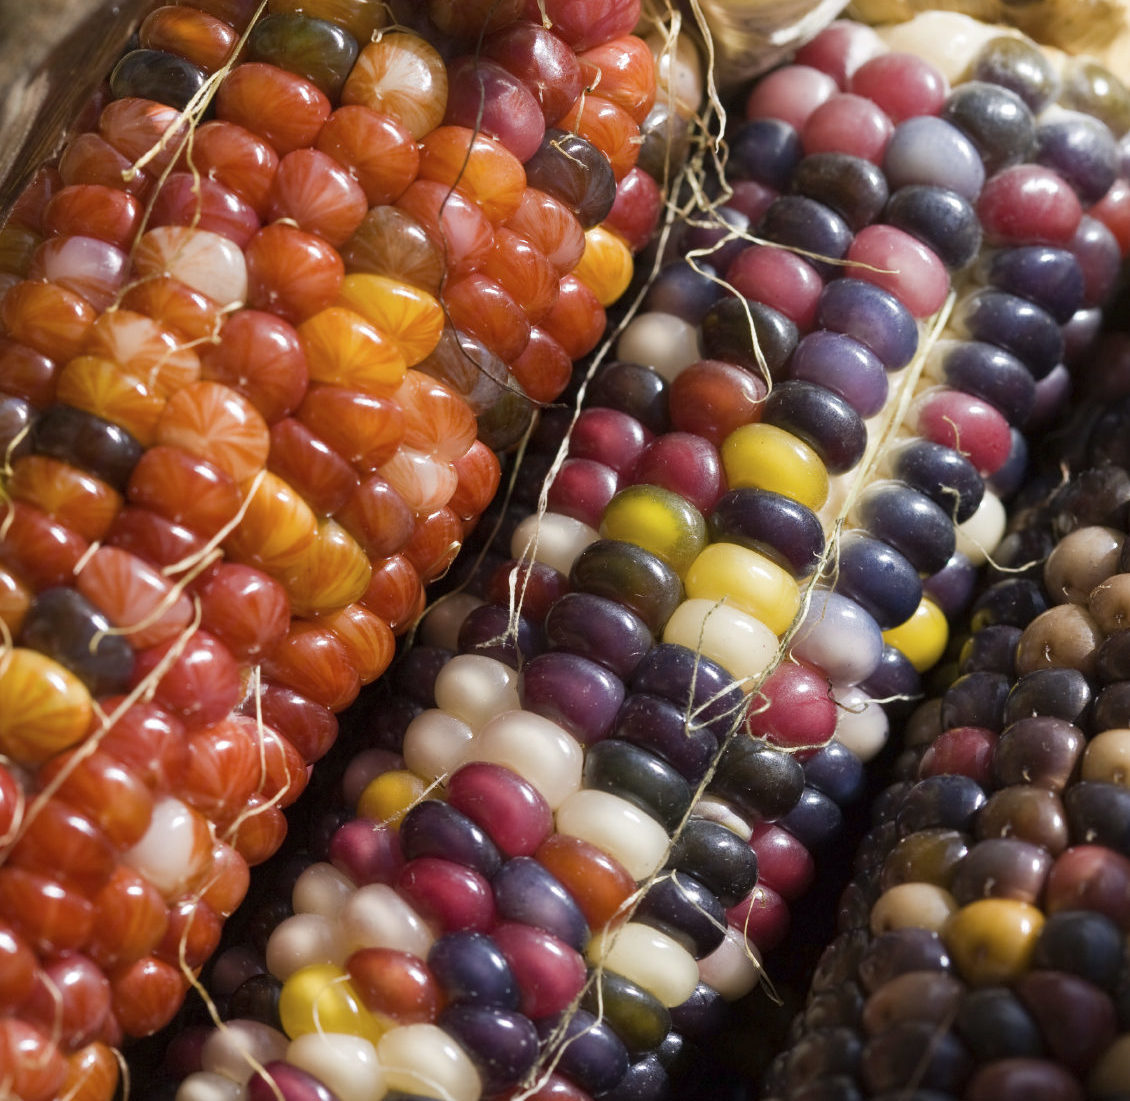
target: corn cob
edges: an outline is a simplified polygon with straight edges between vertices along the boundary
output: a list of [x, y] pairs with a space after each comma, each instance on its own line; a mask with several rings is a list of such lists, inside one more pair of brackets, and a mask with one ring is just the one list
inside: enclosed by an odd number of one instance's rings
[[[280, 1033], [243, 1021], [209, 1042], [200, 1073], [185, 1081], [185, 1099], [231, 1069], [235, 1052], [250, 1044], [261, 1063], [285, 1050], [297, 1067], [270, 1062], [275, 1083], [299, 1092], [304, 1072], [322, 1076], [341, 1097], [367, 1096], [343, 1056], [356, 1049], [358, 1065], [386, 1067], [392, 1087], [447, 1096], [494, 1094], [521, 1078], [521, 1096], [659, 1096], [666, 1082], [662, 1063], [682, 1041], [660, 1035], [668, 1018], [690, 1035], [710, 1019], [720, 988], [735, 996], [757, 979], [757, 969], [743, 953], [770, 946], [783, 931], [781, 894], [800, 891], [812, 866], [801, 840], [815, 846], [835, 825], [837, 798], [847, 800], [858, 787], [859, 761], [841, 747], [848, 740], [866, 756], [878, 750], [884, 730], [880, 711], [837, 721], [828, 682], [865, 682], [855, 699], [868, 700], [867, 678], [913, 690], [915, 665], [926, 667], [945, 647], [941, 616], [930, 612], [901, 637], [913, 658], [890, 656], [880, 674], [879, 618], [894, 629], [919, 605], [920, 573], [950, 573], [932, 582], [940, 606], [958, 611], [969, 565], [949, 562], [953, 546], [929, 506], [917, 505], [930, 533], [925, 539], [890, 526], [890, 507], [864, 511], [880, 537], [896, 541], [914, 579], [893, 599], [855, 579], [854, 595], [869, 598], [869, 612], [824, 597], [823, 628], [835, 608], [871, 645], [867, 656], [803, 640], [792, 651], [825, 667], [800, 676], [794, 663], [772, 668], [780, 635], [794, 625], [800, 594], [781, 562], [803, 577], [815, 570], [837, 506], [819, 520], [821, 477], [797, 435], [785, 504], [768, 509], [779, 483], [740, 485], [747, 471], [730, 439], [754, 424], [803, 433], [834, 473], [851, 472], [863, 455], [861, 412], [847, 403], [814, 432], [810, 409], [783, 384], [773, 401], [752, 373], [772, 354], [774, 380], [784, 384], [799, 321], [784, 309], [832, 318], [820, 269], [782, 256], [771, 271], [791, 274], [802, 301], [763, 303], [745, 291], [761, 343], [757, 350], [705, 281], [683, 267], [668, 269], [651, 291], [652, 313], [634, 321], [617, 349], [623, 362], [606, 368], [589, 388], [593, 403], [574, 424], [564, 463], [544, 492], [552, 511], [539, 513], [512, 538], [511, 550], [523, 566], [504, 565], [494, 580], [494, 594], [513, 586], [524, 602], [512, 608], [513, 597], [433, 619], [430, 638], [462, 653], [447, 663], [434, 649], [411, 668], [423, 675], [410, 704], [384, 725], [386, 735], [416, 711], [404, 734], [404, 768], [383, 749], [361, 755], [345, 783], [362, 816], [333, 838], [326, 863], [312, 865], [295, 888], [294, 910], [265, 946], [274, 981], [259, 975], [248, 981], [277, 993]], [[416, 989], [428, 988], [431, 1013], [446, 999], [456, 1004], [439, 1016], [458, 1040], [453, 1046], [430, 1034], [433, 1055], [474, 1066], [441, 1083], [419, 1063], [414, 1070], [398, 1061], [410, 1027], [384, 1032], [379, 1018], [399, 1015], [391, 990], [376, 987], [367, 946], [345, 957], [358, 916], [380, 897], [397, 911], [406, 898], [441, 937], [432, 944], [406, 916], [389, 939], [417, 956]], [[996, 473], [1020, 446], [1002, 414], [957, 392], [936, 420], [988, 419], [988, 432], [942, 460], [942, 440], [930, 440], [938, 477], [960, 516], [977, 509], [981, 474]], [[875, 254], [894, 241], [903, 269], [912, 257], [927, 277], [917, 285], [895, 284], [922, 317], [941, 307], [946, 287], [939, 258], [887, 231], [870, 235], [858, 249], [848, 233], [841, 255], [875, 267], [867, 274], [888, 287], [890, 266]], [[917, 340], [912, 311], [894, 295], [851, 287], [853, 293], [889, 318], [889, 330], [867, 333], [894, 368], [910, 360]], [[671, 626], [685, 591], [707, 604], [751, 597], [773, 631], [734, 615], [714, 637], [705, 611], [681, 629]], [[490, 951], [466, 930], [489, 931], [500, 916], [492, 973], [507, 991], [492, 1015], [472, 1008], [478, 993], [463, 983], [467, 967]], [[708, 553], [703, 513], [711, 513], [718, 546], [752, 542], [781, 573], [714, 568], [694, 569]], [[926, 112], [943, 107], [945, 79], [913, 58], [887, 57], [859, 77], [860, 90], [887, 67], [927, 96]], [[973, 259], [980, 231], [959, 194], [966, 239], [959, 247], [921, 225], [921, 207], [904, 201], [899, 215], [957, 268]], [[800, 222], [780, 207], [761, 226], [775, 231], [785, 245], [835, 259], [836, 222], [823, 216], [834, 232], [815, 242], [787, 235]], [[843, 369], [839, 385], [876, 414], [887, 386], [881, 360], [863, 383]], [[1018, 376], [1022, 397], [992, 392], [1016, 422], [1024, 421], [1035, 397], [1031, 372], [1051, 373], [1056, 364], [1038, 361]], [[378, 1017], [375, 1063], [366, 1046], [332, 1036], [322, 1012], [347, 1031], [369, 1029], [365, 1009]], [[973, 173], [998, 149], [978, 150], [952, 123], [943, 133]], [[761, 494], [761, 513], [717, 506], [726, 482]], [[1001, 515], [990, 505], [980, 524], [967, 529], [970, 550], [991, 548]], [[651, 1052], [622, 1014], [651, 997]], [[740, 199], [768, 210], [780, 180], [748, 180]], [[765, 126], [744, 138], [751, 170], [766, 171]], [[1008, 243], [1024, 245], [1033, 227], [1003, 228], [989, 220], [992, 231]], [[585, 976], [577, 952], [594, 932], [596, 971]], [[819, 38], [808, 56], [827, 51], [832, 73], [845, 57]], [[937, 493], [931, 478], [907, 463], [902, 476]], [[781, 71], [776, 82], [822, 83], [808, 72]], [[735, 202], [725, 230], [751, 222]], [[449, 807], [426, 798], [438, 782], [446, 785]], [[689, 1001], [677, 1007], [674, 977], [683, 974]], [[754, 889], [751, 852], [762, 857], [763, 883]], [[748, 707], [738, 694], [743, 686], [768, 702]], [[756, 285], [758, 255], [747, 255], [749, 287]], [[524, 1018], [539, 1018], [540, 1055]], [[554, 875], [574, 891], [573, 906], [552, 883]], [[737, 729], [765, 736], [759, 744], [732, 737]], [[707, 836], [736, 862], [711, 857]], [[628, 909], [626, 926], [612, 931], [619, 905]], [[250, 1076], [249, 1097], [263, 1091], [263, 1077]], [[727, 933], [718, 894], [732, 903]], [[947, 104], [958, 118], [964, 99], [957, 93]], [[1069, 218], [1058, 232], [1070, 238], [1079, 226]], [[589, 1041], [585, 1056], [569, 1057], [581, 1038]], [[1073, 205], [1068, 189], [1051, 181], [1066, 206]], [[732, 362], [699, 364], [703, 351]], [[540, 941], [546, 954], [537, 964], [529, 945]], [[704, 724], [698, 712], [713, 701], [717, 709]], [[655, 874], [674, 851], [674, 872]], [[789, 710], [798, 699], [808, 706], [800, 719]], [[395, 884], [402, 901], [374, 888]], [[1096, 303], [1106, 291], [1100, 279], [1090, 291]], [[731, 831], [713, 829], [707, 815], [722, 819]], [[544, 838], [555, 807], [557, 836]], [[919, 418], [929, 430], [936, 405]], [[705, 797], [691, 790], [710, 776]], [[418, 1009], [400, 1005], [401, 1023]], [[521, 1014], [512, 1004], [515, 972]], [[517, 744], [523, 738], [541, 746], [540, 752]], [[810, 164], [809, 187], [822, 184]], [[610, 580], [630, 579], [626, 594]], [[841, 741], [825, 746], [837, 724]], [[797, 759], [817, 749], [802, 771]], [[714, 992], [694, 980], [710, 976]], [[888, 109], [907, 109], [897, 96]], [[660, 631], [666, 643], [649, 650]], [[852, 167], [868, 181], [867, 165]], [[882, 195], [870, 217], [886, 206]]]
[[435, 3], [407, 13], [455, 54], [486, 29], [485, 56], [451, 61], [409, 30], [381, 30], [389, 12], [368, 0], [306, 4], [208, 0], [152, 11], [97, 104], [97, 129], [77, 135], [25, 193], [5, 227], [0, 355], [6, 492], [0, 550], [5, 646], [0, 665], [0, 921], [12, 970], [4, 991], [0, 1084], [20, 1100], [111, 1096], [118, 1076], [111, 1048], [168, 1021], [246, 889], [249, 867], [276, 850], [287, 830], [283, 814], [337, 734], [336, 713], [389, 664], [395, 640], [422, 608], [422, 585], [442, 573], [499, 483], [497, 457], [568, 381], [572, 357], [588, 351], [658, 214], [659, 187], [633, 165], [639, 128], [654, 97], [654, 61], [633, 30], [639, 4], [616, 4], [566, 40], [505, 10]]
[[770, 1070], [764, 1097], [916, 1096], [1101, 1098], [1124, 1096], [1128, 1086], [1125, 932], [1127, 926], [1125, 773], [1121, 755], [1125, 718], [1121, 652], [1124, 630], [1117, 596], [1123, 589], [1127, 472], [1120, 466], [1087, 469], [1026, 510], [1010, 536], [1013, 547], [1043, 543], [1051, 552], [1019, 575], [990, 584], [974, 602], [955, 680], [913, 715], [893, 783], [881, 796], [839, 910], [839, 934], [823, 955], [790, 1045]]

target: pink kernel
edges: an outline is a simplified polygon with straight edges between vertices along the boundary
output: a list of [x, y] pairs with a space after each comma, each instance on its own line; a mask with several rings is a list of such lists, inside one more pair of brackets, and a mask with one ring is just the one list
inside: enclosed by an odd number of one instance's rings
[[753, 737], [762, 737], [773, 744], [792, 751], [802, 751], [801, 760], [832, 739], [838, 716], [838, 706], [831, 694], [829, 680], [824, 673], [803, 662], [783, 662], [751, 697], [746, 726]]
[[1003, 169], [986, 182], [976, 205], [987, 244], [1000, 245], [1044, 244], [1065, 245], [1073, 238], [1082, 216], [1082, 208], [1074, 190], [1054, 171], [1037, 165], [1025, 164]]
[[993, 760], [998, 736], [990, 730], [981, 727], [963, 726], [952, 728], [942, 733], [928, 749], [923, 757], [919, 770], [919, 776], [923, 778], [936, 775], [951, 774], [967, 776], [981, 784], [989, 786], [993, 779]]
[[1114, 183], [1105, 196], [1089, 209], [1088, 214], [1100, 221], [1111, 231], [1118, 243], [1121, 254], [1125, 257], [1130, 250], [1130, 181], [1124, 178], [1119, 178]]
[[652, 437], [652, 433], [634, 417], [611, 408], [595, 407], [583, 411], [575, 423], [570, 439], [569, 457], [592, 459], [605, 464], [621, 475], [630, 472]]
[[[156, 685], [155, 700], [193, 727], [208, 725], [217, 722], [229, 713], [239, 701], [242, 686], [239, 666], [229, 650], [215, 636], [198, 629], [185, 644], [179, 656], [165, 671]], [[131, 686], [139, 685], [152, 675], [174, 645], [179, 645], [179, 639], [141, 650], [136, 657]]]
[[603, 224], [619, 234], [634, 252], [643, 248], [649, 241], [658, 223], [663, 207], [663, 194], [657, 182], [647, 173], [635, 166], [619, 181], [613, 206]]
[[524, 17], [532, 22], [545, 24], [546, 19], [556, 35], [566, 41], [578, 53], [631, 32], [640, 18], [640, 0], [591, 0], [587, 3], [577, 4], [569, 0], [525, 0]]
[[805, 153], [836, 152], [853, 155], [877, 164], [881, 162], [894, 128], [890, 119], [878, 105], [861, 96], [844, 93], [832, 97], [813, 110], [801, 132], [801, 140]]
[[450, 778], [448, 784], [448, 802], [477, 823], [507, 858], [532, 855], [553, 830], [552, 811], [539, 792], [523, 778], [511, 770], [499, 765], [485, 762], [471, 762], [458, 769]]
[[571, 947], [551, 934], [524, 924], [507, 922], [494, 927], [493, 939], [511, 967], [520, 988], [520, 1012], [535, 1019], [563, 1012], [584, 987], [587, 971], [584, 959]]
[[598, 529], [604, 511], [619, 487], [617, 472], [605, 464], [595, 460], [584, 458], [569, 458], [560, 467], [548, 491], [548, 506], [551, 510], [581, 521]]
[[490, 883], [474, 869], [452, 861], [430, 856], [417, 858], [406, 863], [398, 875], [396, 887], [424, 919], [444, 933], [467, 930], [485, 933], [496, 924], [497, 913]]
[[894, 123], [916, 116], [938, 114], [949, 91], [948, 83], [944, 75], [928, 61], [915, 55], [901, 52], [890, 52], [873, 58], [859, 67], [850, 79], [850, 91], [871, 100], [884, 110]]
[[726, 204], [728, 208], [745, 215], [753, 225], [757, 222], [779, 196], [779, 192], [769, 186], [753, 180], [742, 180], [731, 183], [732, 193]]
[[776, 891], [760, 882], [746, 898], [727, 910], [727, 923], [739, 930], [761, 952], [773, 949], [784, 939], [790, 924], [789, 910], [786, 902]]
[[835, 80], [826, 73], [806, 65], [788, 65], [769, 74], [756, 83], [746, 103], [746, 119], [751, 120], [761, 118], [775, 118], [787, 123], [800, 131], [814, 109], [839, 91]]
[[398, 833], [387, 825], [363, 818], [357, 818], [342, 824], [334, 834], [330, 842], [329, 857], [334, 866], [347, 875], [359, 886], [374, 883], [392, 884], [396, 880], [405, 864], [401, 850]]
[[1011, 448], [1011, 435], [1007, 421], [995, 407], [977, 397], [947, 388], [938, 388], [925, 394], [918, 408], [916, 431], [927, 439], [951, 448], [966, 456], [983, 476], [989, 476], [999, 469], [1008, 458]]
[[758, 857], [758, 880], [760, 884], [769, 887], [785, 899], [795, 899], [807, 891], [815, 876], [815, 861], [805, 846], [791, 833], [779, 824], [761, 822], [755, 825], [748, 844]]
[[790, 319], [803, 331], [811, 329], [814, 323], [820, 296], [825, 285], [817, 270], [800, 256], [783, 248], [755, 245], [744, 250], [730, 266], [726, 274], [727, 281], [744, 297], [758, 301], [775, 309]]
[[798, 50], [794, 62], [818, 69], [832, 77], [841, 89], [846, 89], [854, 72], [866, 61], [885, 52], [887, 48], [878, 35], [873, 29], [862, 24], [844, 20], [835, 20], [813, 39]]
[[708, 440], [696, 434], [676, 431], [657, 436], [645, 449], [632, 475], [632, 483], [660, 486], [682, 496], [704, 514], [710, 513], [726, 488], [721, 461], [717, 448]]
[[916, 318], [930, 317], [942, 307], [950, 288], [949, 276], [944, 265], [937, 255], [923, 243], [901, 230], [888, 225], [874, 224], [863, 229], [856, 235], [848, 251], [847, 259], [861, 266], [850, 269], [854, 277], [874, 284], [896, 296]]

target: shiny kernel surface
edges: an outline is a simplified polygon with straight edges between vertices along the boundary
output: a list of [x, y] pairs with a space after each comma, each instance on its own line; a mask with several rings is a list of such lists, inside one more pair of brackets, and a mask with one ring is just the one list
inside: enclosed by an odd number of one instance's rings
[[357, 803], [357, 814], [372, 820], [398, 827], [407, 812], [423, 798], [427, 787], [427, 781], [406, 770], [393, 770], [377, 776], [365, 787]]
[[814, 450], [794, 435], [772, 425], [758, 423], [742, 426], [731, 433], [722, 444], [721, 456], [730, 489], [753, 487], [767, 490], [791, 497], [817, 512], [824, 504], [829, 494], [828, 472]]
[[763, 555], [734, 543], [719, 542], [708, 545], [697, 557], [683, 577], [687, 598], [724, 600], [762, 621], [777, 635], [783, 634], [797, 614], [800, 604], [799, 588], [793, 576]]
[[684, 573], [703, 550], [707, 536], [705, 521], [697, 509], [678, 494], [660, 487], [641, 485], [627, 488], [615, 496], [604, 511], [600, 532], [604, 538], [636, 543], [665, 561], [680, 574]]
[[291, 1038], [310, 1033], [329, 1032], [359, 1036], [377, 1043], [383, 1030], [361, 1001], [348, 976], [340, 967], [332, 964], [315, 964], [300, 969], [288, 978], [283, 985], [279, 1003], [279, 1016], [284, 1029]]
[[1023, 902], [1005, 899], [981, 899], [961, 908], [948, 919], [941, 930], [941, 935], [961, 974], [971, 984], [981, 986], [1012, 982], [1020, 978], [1027, 972], [1036, 943], [1045, 921], [1043, 913], [1035, 907]]
[[0, 752], [26, 764], [40, 764], [56, 753], [75, 744], [85, 735], [92, 716], [92, 702], [89, 692], [78, 678], [56, 662], [35, 650], [15, 646], [0, 658]]
[[949, 629], [945, 615], [937, 605], [927, 598], [923, 598], [913, 615], [903, 623], [882, 633], [884, 641], [905, 655], [919, 672], [924, 672], [934, 666], [945, 651], [949, 636]]

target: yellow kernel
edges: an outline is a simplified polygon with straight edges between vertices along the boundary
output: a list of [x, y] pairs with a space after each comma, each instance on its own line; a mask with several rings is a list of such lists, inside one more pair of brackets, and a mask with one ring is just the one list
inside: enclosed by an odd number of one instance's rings
[[918, 672], [925, 672], [934, 666], [944, 653], [948, 642], [948, 623], [942, 610], [927, 598], [923, 598], [913, 615], [902, 624], [883, 632], [884, 641], [904, 654]]
[[398, 827], [407, 811], [423, 799], [428, 785], [426, 781], [409, 770], [391, 770], [376, 777], [365, 787], [358, 801], [357, 812], [359, 816]]
[[394, 391], [404, 379], [406, 371], [405, 361], [393, 342], [357, 313], [342, 307], [330, 307], [305, 320], [298, 328], [298, 333], [307, 362], [311, 380], [363, 391], [381, 393]]
[[648, 485], [636, 485], [623, 490], [615, 496], [606, 508], [601, 523], [600, 533], [604, 538], [633, 543], [661, 558], [682, 576], [705, 546], [707, 538], [706, 524], [700, 512], [683, 497], [665, 488]]
[[762, 621], [776, 635], [784, 634], [796, 616], [800, 605], [799, 587], [792, 575], [760, 553], [734, 543], [718, 542], [707, 546], [693, 562], [684, 579], [687, 597], [726, 602]]
[[619, 236], [599, 224], [587, 231], [584, 253], [572, 273], [592, 291], [602, 306], [607, 308], [617, 301], [628, 287], [633, 274], [632, 252]]
[[341, 287], [339, 304], [355, 311], [392, 342], [408, 366], [414, 366], [429, 356], [438, 343], [444, 324], [444, 312], [438, 301], [426, 291], [388, 277], [366, 273], [355, 273], [345, 276]]
[[284, 1031], [291, 1038], [310, 1033], [349, 1034], [377, 1043], [384, 1031], [377, 1020], [363, 1004], [344, 971], [336, 965], [326, 963], [307, 966], [293, 973], [283, 984], [279, 999], [279, 1016]]
[[88, 730], [93, 712], [90, 694], [84, 684], [66, 668], [36, 650], [16, 646], [0, 656], [0, 753], [24, 764], [37, 765], [82, 740]]
[[963, 978], [974, 985], [993, 985], [1010, 983], [1022, 977], [1028, 970], [1034, 948], [1045, 921], [1044, 915], [1038, 908], [1018, 900], [989, 898], [977, 900], [965, 906], [952, 915], [941, 930], [941, 935]]
[[775, 492], [796, 500], [815, 511], [823, 506], [829, 494], [829, 479], [826, 467], [814, 450], [796, 436], [773, 425], [756, 423], [739, 427], [724, 440], [721, 453], [729, 487], [733, 489], [752, 487]]

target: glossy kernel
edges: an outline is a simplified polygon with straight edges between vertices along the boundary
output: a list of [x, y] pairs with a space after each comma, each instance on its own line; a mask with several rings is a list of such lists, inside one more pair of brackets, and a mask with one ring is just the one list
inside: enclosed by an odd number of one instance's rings
[[945, 615], [935, 603], [927, 598], [923, 598], [912, 616], [903, 623], [884, 632], [883, 637], [886, 643], [902, 652], [919, 672], [926, 672], [939, 661], [949, 640], [949, 629]]
[[335, 610], [358, 600], [367, 589], [371, 574], [371, 565], [362, 548], [340, 525], [331, 520], [321, 522], [316, 537], [297, 562], [278, 572], [278, 578], [286, 589], [294, 615], [308, 616]]
[[388, 115], [359, 104], [341, 106], [331, 115], [319, 133], [315, 147], [331, 157], [350, 171], [364, 192], [370, 208], [395, 201], [417, 175], [420, 154], [417, 145], [404, 127]]
[[1012, 982], [1025, 974], [1045, 919], [1041, 910], [1024, 902], [1002, 899], [981, 899], [961, 908], [948, 919], [940, 932], [960, 971], [967, 981], [979, 986]]
[[182, 387], [197, 381], [201, 372], [200, 360], [195, 350], [186, 345], [182, 337], [156, 319], [128, 309], [106, 312], [96, 320], [89, 333], [85, 349], [88, 354], [112, 361], [124, 372], [141, 380], [164, 400]]
[[211, 14], [187, 6], [173, 5], [156, 8], [144, 21], [139, 30], [140, 45], [147, 49], [171, 52], [182, 56], [208, 72], [214, 72], [222, 66], [232, 52], [238, 36], [234, 28]]
[[262, 417], [247, 399], [228, 387], [216, 382], [203, 381], [182, 389], [169, 400], [158, 425], [157, 443], [178, 448], [211, 462], [238, 483], [250, 477], [265, 467], [269, 444], [268, 429]]
[[421, 289], [388, 277], [368, 274], [349, 274], [343, 281], [340, 293], [341, 303], [357, 312], [394, 343], [408, 366], [414, 366], [431, 354], [439, 340], [444, 324], [443, 311], [436, 299]]
[[813, 449], [795, 436], [772, 425], [759, 423], [742, 426], [731, 433], [722, 444], [721, 455], [730, 489], [753, 487], [783, 494], [817, 511], [825, 504], [829, 490], [828, 472]]
[[284, 223], [276, 223], [264, 227], [249, 242], [246, 252], [248, 283], [248, 304], [256, 309], [274, 313], [295, 324], [333, 304], [342, 286], [345, 265], [336, 250], [320, 237]]
[[78, 678], [54, 661], [36, 651], [15, 646], [0, 659], [0, 751], [16, 760], [30, 764], [40, 764], [55, 754], [75, 744], [84, 737], [92, 718], [92, 701], [89, 693]]
[[358, 42], [343, 28], [318, 16], [316, 12], [305, 10], [297, 13], [275, 12], [259, 20], [250, 31], [247, 44], [247, 55], [250, 60], [269, 63], [308, 79], [331, 99], [336, 99], [358, 53]]
[[526, 186], [525, 172], [517, 158], [495, 139], [462, 126], [441, 126], [427, 134], [421, 142], [419, 177], [460, 189], [479, 206], [491, 222], [502, 222], [516, 212]]
[[792, 575], [763, 555], [734, 543], [718, 542], [709, 545], [698, 555], [685, 574], [684, 581], [687, 598], [702, 598], [730, 603], [765, 623], [777, 635], [783, 634], [795, 618], [800, 606], [799, 588]]
[[304, 231], [316, 234], [336, 247], [344, 244], [358, 227], [369, 207], [365, 193], [346, 168], [340, 165], [328, 154], [316, 149], [305, 148], [292, 151], [280, 160], [273, 184], [267, 215], [271, 221], [283, 218], [291, 219]]
[[112, 361], [92, 356], [80, 356], [70, 361], [60, 374], [56, 393], [60, 401], [124, 428], [144, 447], [155, 442], [157, 425], [165, 404], [165, 400], [139, 379], [132, 377]]
[[236, 559], [269, 571], [286, 568], [298, 560], [316, 536], [317, 522], [314, 512], [288, 484], [269, 471], [264, 471], [240, 488], [244, 509], [240, 523], [227, 537], [225, 547]]
[[279, 1004], [279, 1013], [283, 1029], [292, 1038], [309, 1033], [330, 1032], [360, 1036], [376, 1043], [384, 1030], [365, 1007], [345, 972], [339, 967], [328, 963], [308, 966], [297, 971], [284, 982]]
[[122, 505], [121, 495], [105, 482], [67, 463], [41, 455], [28, 455], [14, 461], [6, 488], [13, 499], [37, 506], [80, 537], [92, 541], [104, 538]]
[[608, 308], [623, 295], [631, 281], [634, 270], [631, 250], [619, 236], [600, 225], [588, 230], [585, 235], [585, 250], [573, 273], [580, 280], [592, 291], [602, 306]]
[[616, 495], [605, 510], [600, 531], [604, 538], [635, 543], [667, 562], [681, 575], [688, 569], [704, 548], [707, 537], [705, 521], [697, 509], [678, 494], [659, 486], [631, 486]]
[[403, 439], [404, 432], [403, 415], [399, 406], [389, 398], [369, 395], [339, 387], [318, 385], [310, 388], [297, 413], [298, 420], [363, 473], [371, 473], [393, 458]]
[[398, 385], [403, 378], [406, 367], [403, 356], [392, 341], [357, 313], [342, 307], [331, 307], [310, 317], [298, 327], [298, 334], [306, 359], [311, 380], [375, 393], [386, 392]]
[[329, 628], [320, 621], [305, 621], [295, 619], [288, 633], [264, 663], [264, 672], [272, 679], [292, 688], [309, 699], [333, 711], [341, 710], [355, 699], [360, 689], [360, 677], [345, 643]]
[[248, 269], [243, 253], [235, 242], [210, 230], [178, 225], [165, 225], [152, 228], [144, 233], [133, 252], [133, 264], [143, 283], [169, 277], [218, 307], [227, 308], [243, 304], [248, 296]]
[[0, 301], [0, 319], [8, 337], [60, 362], [65, 362], [79, 353], [87, 333], [95, 318], [95, 308], [82, 297], [60, 286], [48, 283], [26, 281], [11, 287]]
[[315, 85], [299, 76], [268, 64], [255, 62], [238, 65], [222, 83], [216, 97], [216, 112], [220, 119], [238, 124], [267, 140], [280, 155], [312, 145], [321, 127], [330, 114], [330, 101]]
[[334, 23], [350, 33], [359, 42], [368, 42], [375, 32], [387, 24], [390, 15], [381, 0], [270, 0], [267, 9], [273, 13], [298, 12]]
[[307, 362], [295, 328], [280, 317], [257, 310], [240, 310], [226, 319], [217, 340], [201, 348], [201, 373], [204, 379], [224, 384], [249, 401], [268, 424], [273, 424], [295, 409], [304, 395], [309, 379]]
[[172, 522], [182, 524], [198, 534], [210, 538], [232, 521], [240, 508], [240, 495], [234, 479], [205, 459], [195, 457], [177, 447], [160, 446], [149, 449], [135, 467], [127, 489], [128, 502], [136, 507], [152, 511]]
[[425, 797], [428, 782], [406, 770], [395, 770], [378, 775], [366, 786], [357, 804], [357, 815], [393, 826], [398, 826], [408, 811]]
[[423, 39], [413, 34], [393, 32], [366, 46], [361, 52], [342, 90], [342, 103], [359, 104], [389, 115], [406, 128], [418, 141], [440, 124], [446, 108], [447, 94], [446, 66], [440, 54]]

